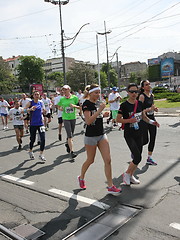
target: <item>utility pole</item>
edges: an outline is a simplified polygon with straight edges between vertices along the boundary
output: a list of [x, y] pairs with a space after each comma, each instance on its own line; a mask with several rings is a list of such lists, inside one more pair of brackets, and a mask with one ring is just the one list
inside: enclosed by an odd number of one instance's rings
[[106, 22], [104, 21], [105, 36], [106, 44], [106, 48], [107, 62], [107, 71], [108, 85], [109, 91], [110, 89], [110, 81], [109, 66], [109, 61], [108, 48], [107, 35], [106, 26]]

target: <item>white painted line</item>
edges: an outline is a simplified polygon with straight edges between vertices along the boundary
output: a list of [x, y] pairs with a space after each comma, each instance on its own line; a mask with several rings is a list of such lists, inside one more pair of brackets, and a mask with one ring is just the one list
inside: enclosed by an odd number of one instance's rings
[[110, 207], [110, 206], [104, 203], [100, 202], [99, 201], [88, 198], [81, 196], [71, 193], [67, 192], [54, 188], [50, 189], [47, 191], [63, 196], [69, 198], [75, 199], [75, 200], [83, 202], [88, 204], [91, 205], [98, 207], [102, 209], [109, 209]]
[[17, 182], [27, 185], [33, 185], [34, 183], [34, 182], [22, 179], [8, 175], [3, 174], [1, 175], [0, 175], [2, 178]]
[[178, 223], [171, 223], [169, 226], [174, 228], [178, 230], [180, 230], [180, 224]]

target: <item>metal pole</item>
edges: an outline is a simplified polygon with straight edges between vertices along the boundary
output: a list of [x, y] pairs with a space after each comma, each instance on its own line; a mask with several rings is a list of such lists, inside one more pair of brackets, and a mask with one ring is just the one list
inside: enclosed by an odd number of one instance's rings
[[66, 81], [66, 77], [65, 64], [65, 60], [64, 45], [64, 37], [63, 39], [64, 30], [62, 28], [62, 20], [61, 5], [61, 1], [59, 0], [59, 7], [60, 21], [61, 36], [61, 50], [62, 54], [63, 66], [63, 70], [64, 84], [68, 83]]
[[97, 50], [97, 56], [98, 70], [98, 84], [100, 88], [101, 86], [100, 74], [100, 70], [99, 59], [99, 52], [98, 39], [98, 34], [96, 34], [96, 38]]
[[108, 48], [107, 37], [106, 26], [106, 22], [104, 21], [105, 34], [106, 46], [107, 61], [107, 71], [108, 85], [109, 91], [110, 89], [110, 80], [109, 67], [109, 63]]

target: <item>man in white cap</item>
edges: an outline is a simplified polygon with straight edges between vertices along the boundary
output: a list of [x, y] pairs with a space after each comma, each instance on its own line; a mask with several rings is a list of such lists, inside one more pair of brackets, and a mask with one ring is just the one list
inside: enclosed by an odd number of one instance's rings
[[118, 90], [117, 87], [113, 87], [112, 90], [113, 91], [109, 94], [108, 99], [109, 104], [110, 102], [110, 110], [112, 113], [112, 122], [113, 126], [117, 126], [116, 121], [116, 119], [120, 105], [120, 100], [122, 99], [119, 93], [118, 94]]

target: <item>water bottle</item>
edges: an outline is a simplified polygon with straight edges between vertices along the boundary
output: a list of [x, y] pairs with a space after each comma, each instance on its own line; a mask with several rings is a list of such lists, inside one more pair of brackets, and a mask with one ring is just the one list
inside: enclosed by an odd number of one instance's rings
[[[133, 123], [133, 126], [135, 130], [138, 130], [139, 128], [138, 122], [134, 122], [136, 123]], [[131, 118], [136, 118], [134, 116]]]

